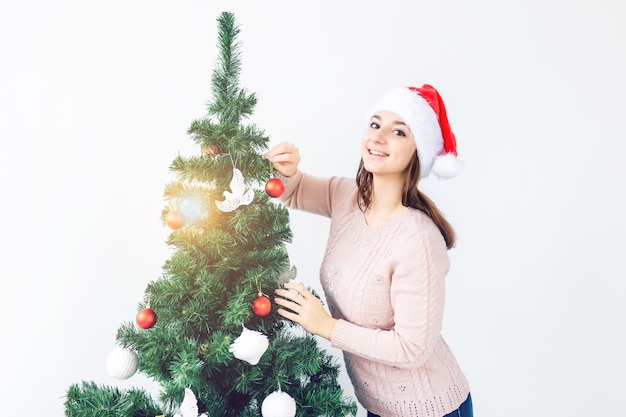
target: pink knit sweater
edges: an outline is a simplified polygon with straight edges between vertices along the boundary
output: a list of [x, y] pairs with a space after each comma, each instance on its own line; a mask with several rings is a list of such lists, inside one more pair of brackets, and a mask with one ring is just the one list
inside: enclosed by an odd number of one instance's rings
[[329, 217], [331, 221], [327, 246], [320, 273], [321, 280], [330, 314], [338, 320], [331, 337], [331, 345], [343, 351], [347, 371], [354, 387], [356, 397], [365, 409], [385, 417], [440, 417], [456, 409], [467, 398], [469, 391], [468, 383], [441, 334], [445, 292], [445, 277], [450, 265], [443, 237], [430, 218], [419, 210], [408, 208], [389, 222], [378, 226], [368, 226], [357, 204], [356, 180], [344, 178], [317, 178], [298, 171], [293, 177], [281, 177], [286, 186], [281, 200], [289, 207]]

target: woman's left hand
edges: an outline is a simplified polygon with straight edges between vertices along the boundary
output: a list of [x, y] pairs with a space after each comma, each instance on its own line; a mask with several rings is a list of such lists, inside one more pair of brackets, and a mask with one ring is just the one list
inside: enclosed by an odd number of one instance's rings
[[315, 296], [301, 283], [295, 283], [290, 281], [284, 285], [285, 289], [276, 289], [274, 293], [278, 296], [274, 298], [275, 303], [292, 311], [281, 308], [277, 310], [280, 315], [301, 325], [307, 332], [318, 335], [330, 340], [333, 329], [337, 320], [331, 317], [326, 311], [319, 298]]

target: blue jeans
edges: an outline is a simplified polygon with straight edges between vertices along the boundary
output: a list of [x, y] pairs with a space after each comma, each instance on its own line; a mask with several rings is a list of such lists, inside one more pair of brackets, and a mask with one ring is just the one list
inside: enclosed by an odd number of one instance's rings
[[[462, 403], [458, 409], [450, 413], [445, 415], [444, 417], [473, 417], [473, 408], [472, 404], [471, 395], [468, 394], [467, 399]], [[368, 411], [367, 417], [381, 417]]]

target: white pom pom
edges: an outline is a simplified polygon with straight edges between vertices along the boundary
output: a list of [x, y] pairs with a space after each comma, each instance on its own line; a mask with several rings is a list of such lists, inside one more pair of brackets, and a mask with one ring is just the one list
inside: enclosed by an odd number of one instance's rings
[[112, 377], [123, 380], [128, 378], [135, 374], [138, 368], [138, 355], [133, 351], [119, 346], [111, 351], [107, 357], [106, 364], [108, 374]]
[[435, 158], [432, 169], [432, 173], [439, 178], [444, 179], [448, 179], [454, 177], [458, 175], [462, 172], [463, 168], [463, 162], [460, 160], [452, 153], [441, 155]]
[[256, 365], [269, 346], [269, 342], [266, 336], [259, 332], [248, 329], [245, 326], [240, 336], [234, 340], [234, 342], [230, 345], [229, 350], [238, 359], [246, 361], [253, 365]]
[[294, 399], [286, 393], [279, 390], [272, 393], [263, 400], [261, 411], [263, 417], [294, 417], [296, 414], [296, 404]]

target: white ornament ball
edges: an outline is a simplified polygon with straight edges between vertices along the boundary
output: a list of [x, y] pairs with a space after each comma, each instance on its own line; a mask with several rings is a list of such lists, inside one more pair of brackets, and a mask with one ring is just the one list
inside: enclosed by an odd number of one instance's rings
[[107, 357], [106, 364], [108, 374], [112, 377], [123, 380], [129, 378], [136, 373], [138, 366], [138, 356], [134, 351], [118, 346], [111, 351]]
[[296, 413], [296, 404], [294, 399], [286, 393], [279, 390], [272, 393], [263, 400], [261, 411], [263, 417], [295, 417]]

